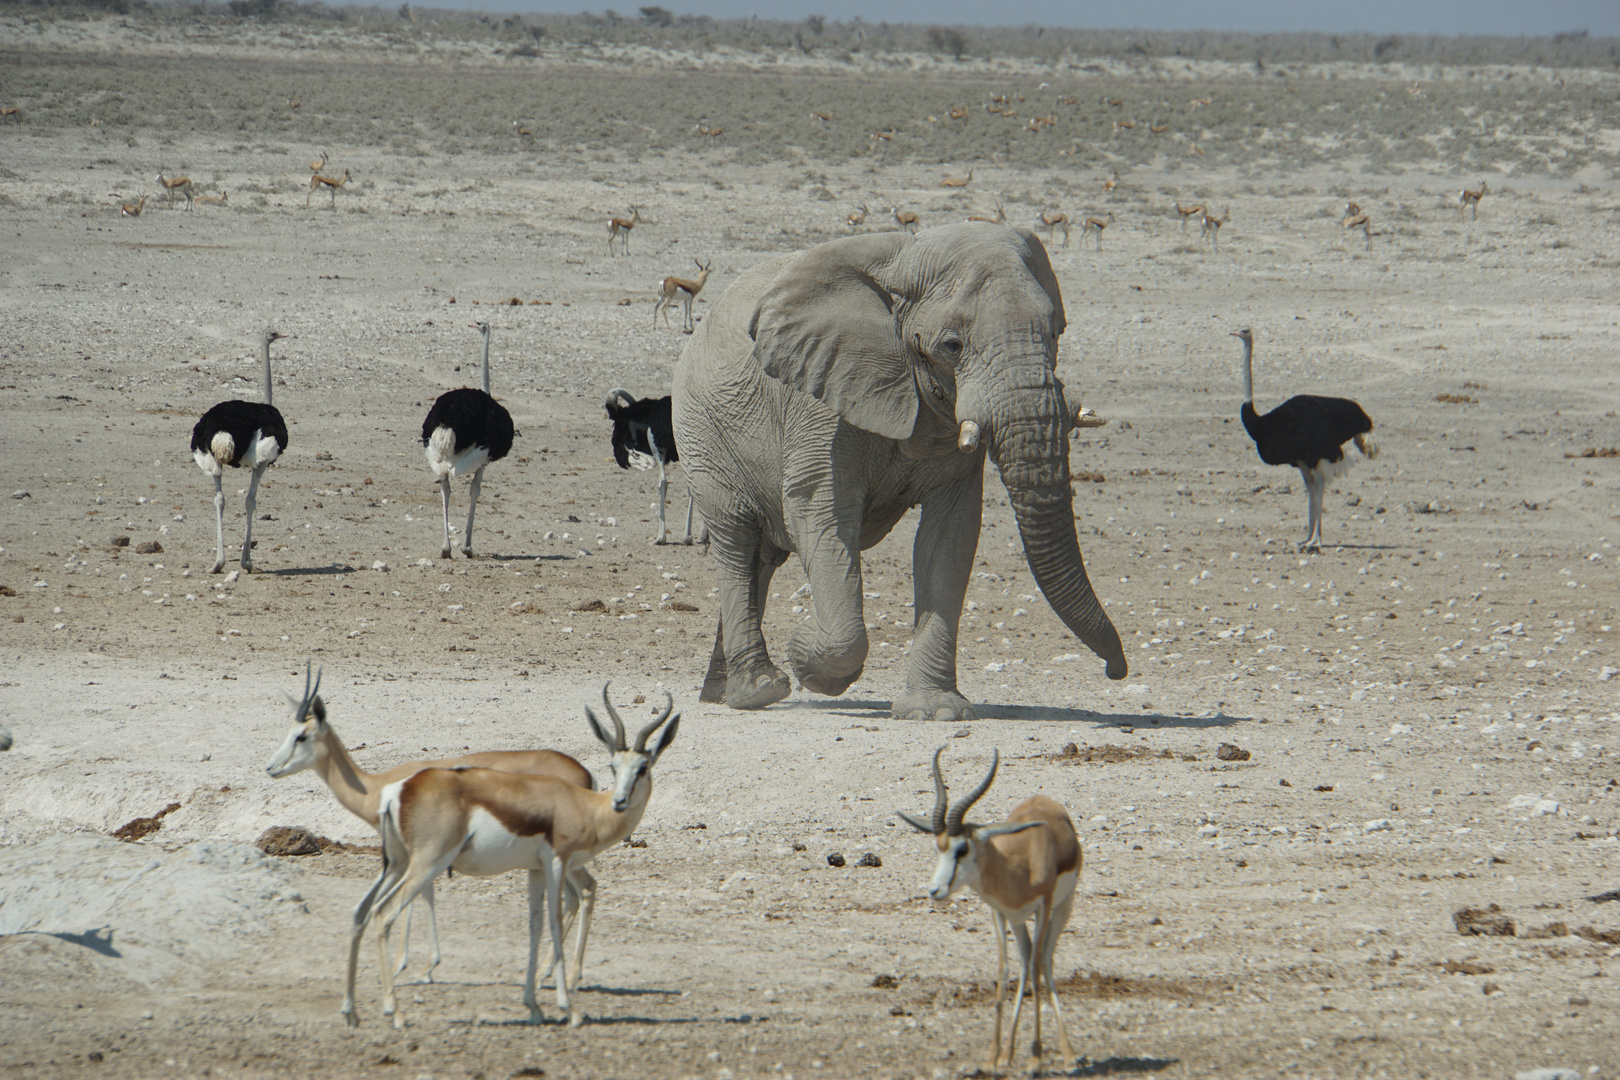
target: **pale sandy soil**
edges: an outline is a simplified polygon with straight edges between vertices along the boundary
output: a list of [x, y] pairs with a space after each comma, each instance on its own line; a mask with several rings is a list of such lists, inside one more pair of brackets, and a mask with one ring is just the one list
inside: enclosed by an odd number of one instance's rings
[[[476, 57], [448, 60], [408, 146], [346, 103], [312, 98], [311, 63], [343, 77], [345, 58], [244, 50], [198, 78], [242, 97], [202, 111], [194, 91], [160, 92], [174, 69], [110, 30], [122, 92], [81, 41], [0, 68], [0, 98], [27, 101], [20, 70], [59, 88], [1, 135], [0, 391], [0, 545], [0, 716], [17, 739], [0, 774], [0, 1075], [759, 1076], [955, 1076], [974, 1068], [988, 1043], [994, 952], [982, 903], [925, 901], [931, 849], [892, 814], [927, 809], [927, 758], [942, 741], [958, 785], [1003, 753], [986, 817], [1039, 790], [1070, 807], [1086, 849], [1082, 896], [1057, 956], [1080, 1076], [1501, 1077], [1543, 1065], [1613, 1076], [1617, 905], [1589, 902], [1617, 881], [1620, 459], [1568, 456], [1620, 444], [1614, 271], [1620, 260], [1611, 102], [1536, 90], [1595, 150], [1578, 176], [1401, 166], [1374, 172], [1356, 155], [1257, 168], [1254, 126], [1207, 134], [1208, 159], [1118, 153], [1120, 187], [1103, 195], [1108, 157], [866, 158], [865, 129], [845, 134], [854, 156], [789, 148], [770, 158], [667, 130], [661, 148], [517, 144], [507, 118], [457, 114], [459, 86], [490, 88]], [[650, 326], [653, 281], [712, 257], [714, 296], [756, 260], [838, 235], [851, 205], [908, 205], [936, 224], [1000, 199], [1018, 224], [1045, 208], [1116, 213], [1103, 251], [1053, 250], [1070, 317], [1060, 373], [1110, 424], [1075, 441], [1076, 509], [1089, 570], [1129, 646], [1132, 677], [1113, 685], [1034, 594], [998, 484], [992, 482], [961, 658], [962, 688], [985, 719], [950, 730], [889, 720], [909, 634], [909, 525], [868, 555], [873, 660], [851, 694], [743, 714], [696, 703], [716, 613], [703, 549], [653, 546], [649, 475], [614, 468], [600, 402], [613, 386], [663, 393], [685, 338]], [[435, 984], [406, 991], [403, 1032], [381, 1022], [367, 947], [357, 1032], [337, 1018], [347, 914], [375, 867], [366, 853], [271, 861], [240, 850], [270, 824], [298, 824], [358, 845], [373, 839], [312, 777], [266, 778], [307, 659], [322, 667], [333, 722], [368, 766], [471, 749], [558, 746], [606, 774], [580, 713], [609, 678], [622, 698], [670, 689], [685, 717], [635, 847], [605, 853], [581, 1030], [519, 1025], [524, 923], [518, 878], [440, 883], [446, 958]], [[257, 395], [256, 332], [270, 321], [295, 338], [277, 346], [277, 396], [293, 441], [260, 490], [256, 575], [214, 578], [211, 492], [186, 451], [194, 418], [218, 399]], [[1255, 327], [1261, 408], [1301, 391], [1353, 395], [1376, 420], [1383, 453], [1332, 489], [1321, 555], [1295, 553], [1306, 506], [1297, 476], [1260, 464], [1238, 421], [1237, 327]], [[495, 385], [522, 432], [512, 458], [489, 469], [472, 561], [438, 559], [439, 509], [416, 435], [433, 396], [474, 380], [478, 318], [494, 320]], [[615, 78], [616, 93], [681, 85], [690, 115], [744, 114], [777, 85], [675, 70]], [[162, 167], [187, 170], [229, 205], [116, 215]], [[324, 148], [358, 179], [330, 208], [304, 209], [305, 161]], [[1174, 199], [1232, 207], [1217, 253], [1177, 230]], [[1318, 95], [1371, 115], [1409, 95], [1357, 73]], [[1518, 923], [1518, 937], [1459, 937], [1452, 912], [1496, 902]], [[122, 127], [67, 120], [74, 78], [89, 96], [124, 92]], [[313, 104], [268, 139], [252, 129], [286, 98], [284, 62]], [[1236, 117], [1255, 88], [1231, 71], [1173, 94], [1211, 93]], [[643, 207], [628, 260], [605, 254], [605, 217]], [[134, 847], [93, 839], [174, 803], [161, 831]], [[773, 643], [799, 618], [790, 563], [766, 618]], [[1375, 214], [1373, 251], [1333, 224], [1349, 196]], [[869, 71], [856, 99], [910, 101], [917, 84]], [[1086, 80], [1083, 112], [1103, 93], [1168, 94], [1124, 74]], [[1456, 188], [1490, 178], [1477, 223], [1458, 220]], [[231, 477], [226, 539], [240, 538], [242, 477]], [[959, 162], [976, 168], [965, 194], [936, 186]], [[1093, 761], [1061, 758], [1067, 745], [1125, 748]], [[1251, 751], [1249, 761], [1219, 761], [1223, 741]]]

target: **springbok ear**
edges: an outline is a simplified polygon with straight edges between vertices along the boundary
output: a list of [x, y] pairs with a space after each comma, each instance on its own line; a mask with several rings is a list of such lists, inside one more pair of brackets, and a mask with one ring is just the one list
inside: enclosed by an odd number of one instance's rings
[[321, 723], [325, 723], [327, 719], [327, 714], [323, 699], [317, 694], [312, 703], [312, 712], [316, 719]]
[[902, 811], [897, 811], [896, 816], [919, 832], [930, 836], [935, 835], [933, 829], [929, 823]]
[[819, 398], [854, 426], [897, 440], [911, 436], [919, 407], [912, 362], [895, 310], [896, 298], [879, 277], [910, 239], [900, 234], [881, 234], [840, 239], [809, 249], [791, 262], [760, 298], [748, 331], [755, 341], [754, 356], [765, 372], [791, 388]]
[[585, 710], [588, 723], [596, 737], [609, 749], [610, 753], [616, 753], [619, 748], [616, 738], [606, 730], [592, 709], [586, 705]]
[[661, 731], [651, 753], [651, 762], [655, 764], [663, 752], [673, 741], [681, 719], [681, 715], [677, 713]]
[[988, 826], [969, 827], [979, 841], [987, 841], [996, 837], [1014, 834], [1025, 830], [1042, 826], [1046, 823], [1038, 820], [1007, 823], [1000, 823]]

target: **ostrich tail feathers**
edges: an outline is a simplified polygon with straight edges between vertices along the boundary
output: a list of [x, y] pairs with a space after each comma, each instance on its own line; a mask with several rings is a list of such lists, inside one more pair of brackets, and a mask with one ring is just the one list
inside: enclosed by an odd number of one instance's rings
[[1376, 459], [1380, 451], [1378, 445], [1367, 435], [1357, 435], [1354, 441], [1357, 447], [1368, 460]]

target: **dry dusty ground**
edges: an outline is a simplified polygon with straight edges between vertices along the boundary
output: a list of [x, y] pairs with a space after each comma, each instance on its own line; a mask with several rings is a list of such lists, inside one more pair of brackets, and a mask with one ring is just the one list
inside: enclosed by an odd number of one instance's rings
[[[1614, 269], [1620, 263], [1613, 80], [1462, 72], [1410, 96], [1407, 73], [1299, 86], [1317, 102], [1296, 132], [1266, 134], [1263, 111], [1282, 91], [1238, 71], [1139, 75], [1022, 71], [850, 76], [552, 65], [524, 91], [619, 115], [676, 88], [666, 127], [622, 153], [608, 130], [531, 147], [512, 135], [500, 87], [523, 81], [487, 56], [422, 62], [431, 79], [338, 49], [215, 46], [197, 70], [113, 23], [40, 35], [0, 66], [0, 98], [26, 107], [1, 137], [0, 410], [0, 658], [0, 712], [17, 739], [0, 774], [0, 1075], [952, 1076], [983, 1061], [995, 953], [980, 902], [926, 903], [930, 847], [891, 815], [928, 806], [927, 759], [941, 741], [956, 785], [1004, 755], [986, 817], [1039, 790], [1067, 804], [1084, 839], [1088, 872], [1058, 963], [1081, 1076], [1500, 1077], [1543, 1065], [1614, 1076], [1620, 906], [1587, 900], [1618, 885], [1617, 459], [1579, 455], [1619, 445]], [[649, 475], [613, 468], [600, 403], [611, 386], [661, 393], [685, 339], [650, 325], [652, 281], [712, 257], [715, 295], [753, 261], [837, 235], [852, 204], [915, 206], [933, 224], [1003, 199], [1016, 223], [1044, 208], [1116, 213], [1103, 251], [1053, 250], [1070, 315], [1061, 374], [1110, 423], [1075, 442], [1076, 504], [1089, 569], [1131, 650], [1131, 679], [1112, 685], [1036, 596], [994, 483], [963, 637], [962, 686], [985, 719], [951, 730], [888, 719], [908, 640], [909, 527], [869, 553], [873, 662], [850, 695], [739, 715], [695, 702], [716, 613], [703, 549], [653, 546]], [[437, 983], [406, 992], [402, 1032], [381, 1023], [367, 948], [358, 1032], [339, 1022], [343, 929], [376, 859], [364, 852], [272, 861], [244, 848], [269, 824], [298, 824], [358, 845], [372, 839], [309, 775], [272, 783], [263, 773], [308, 659], [323, 667], [334, 724], [369, 766], [470, 748], [559, 747], [602, 769], [579, 712], [609, 678], [622, 698], [669, 689], [686, 715], [638, 839], [604, 855], [582, 1030], [519, 1025], [523, 919], [518, 878], [440, 883], [446, 957]], [[972, 155], [866, 157], [867, 117], [821, 149], [762, 154], [689, 134], [701, 116], [805, 111], [825, 90], [878, 114], [982, 100], [983, 87], [1031, 95], [1049, 77], [1089, 120], [1102, 96], [1220, 103], [1207, 155], [1086, 147], [1082, 162], [995, 136]], [[293, 441], [260, 492], [256, 575], [211, 578], [213, 507], [186, 445], [194, 418], [217, 399], [257, 395], [255, 333], [270, 321], [295, 338], [277, 347], [278, 395]], [[1305, 507], [1297, 476], [1260, 465], [1239, 423], [1236, 327], [1255, 327], [1261, 407], [1300, 390], [1354, 395], [1376, 419], [1383, 454], [1333, 489], [1321, 555], [1296, 554]], [[415, 434], [433, 396], [474, 379], [478, 317], [494, 320], [495, 385], [522, 431], [514, 456], [489, 470], [473, 561], [438, 559], [438, 508]], [[1373, 166], [1336, 133], [1373, 120], [1438, 144], [1479, 115], [1468, 93], [1518, 101], [1480, 154], [1557, 113], [1588, 163], [1557, 179], [1525, 162]], [[117, 216], [160, 167], [188, 171], [229, 203]], [[304, 208], [305, 162], [323, 147], [358, 179], [329, 207]], [[1170, 202], [1231, 205], [1218, 253], [1179, 233]], [[1517, 936], [1460, 937], [1452, 913], [1497, 903]], [[767, 617], [774, 642], [803, 614], [791, 564]], [[606, 256], [604, 220], [642, 206], [630, 259]], [[1348, 196], [1375, 214], [1373, 251], [1333, 224]], [[160, 831], [130, 847], [105, 835], [173, 803]], [[1458, 219], [1455, 189], [1489, 176], [1477, 223]], [[318, 89], [343, 78], [374, 80], [363, 105]], [[241, 537], [240, 477], [233, 477], [228, 536]], [[936, 184], [971, 163], [975, 179], [961, 194]], [[88, 126], [113, 96], [119, 121]]]

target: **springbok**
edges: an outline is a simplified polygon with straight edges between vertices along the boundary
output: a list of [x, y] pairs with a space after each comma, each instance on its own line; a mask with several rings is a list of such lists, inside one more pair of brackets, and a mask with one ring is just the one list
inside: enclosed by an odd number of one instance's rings
[[610, 258], [614, 253], [614, 242], [615, 238], [621, 238], [623, 253], [628, 257], [630, 232], [639, 221], [639, 208], [632, 206], [632, 216], [627, 219], [616, 217], [611, 217], [608, 224], [608, 247]]
[[[594, 789], [594, 779], [587, 769], [569, 754], [548, 750], [482, 752], [454, 758], [408, 762], [382, 772], [368, 773], [361, 769], [327, 719], [327, 710], [319, 694], [319, 675], [311, 689], [307, 670], [304, 698], [296, 702], [292, 728], [266, 767], [271, 779], [279, 779], [312, 769], [318, 773], [342, 806], [374, 828], [379, 828], [379, 805], [383, 789], [426, 768], [482, 768], [522, 774], [553, 776], [586, 789]], [[577, 984], [596, 895], [596, 881], [583, 866], [573, 873], [569, 882], [571, 897], [577, 905], [582, 898], [583, 919], [576, 949], [574, 978]], [[432, 884], [422, 894], [427, 908], [430, 945], [430, 962], [416, 981], [431, 983], [441, 957]], [[408, 955], [410, 921], [408, 916], [395, 975], [404, 970]]]
[[678, 296], [683, 301], [684, 315], [683, 332], [689, 334], [695, 332], [692, 313], [694, 301], [707, 282], [712, 264], [704, 264], [694, 259], [701, 272], [695, 280], [683, 279], [672, 275], [662, 279], [659, 286], [659, 297], [655, 306], [655, 330], [659, 312], [663, 313], [665, 325], [669, 326], [667, 308], [673, 304]]
[[1070, 236], [1070, 219], [1066, 213], [1058, 212], [1042, 212], [1039, 219], [1041, 225], [1046, 227], [1048, 234], [1048, 246], [1053, 242], [1055, 228], [1061, 227], [1064, 234], [1064, 240], [1062, 246], [1066, 248], [1069, 244]]
[[611, 737], [588, 706], [585, 714], [594, 734], [610, 751], [614, 781], [611, 793], [588, 790], [551, 776], [526, 776], [480, 768], [426, 769], [383, 789], [378, 812], [385, 856], [383, 870], [354, 911], [350, 935], [346, 987], [341, 1012], [350, 1026], [358, 1025], [353, 998], [359, 949], [365, 929], [379, 918], [378, 952], [383, 991], [383, 1013], [401, 1027], [388, 958], [388, 934], [401, 909], [446, 869], [486, 877], [518, 869], [529, 870], [529, 951], [523, 999], [532, 1025], [542, 1020], [534, 989], [542, 918], [548, 917], [559, 1008], [567, 1012], [571, 1028], [585, 1020], [570, 992], [563, 949], [563, 889], [566, 878], [602, 851], [624, 840], [639, 824], [652, 791], [652, 768], [676, 736], [681, 716], [675, 716], [649, 751], [646, 740], [670, 719], [673, 703], [669, 697], [661, 714], [638, 732], [633, 746], [627, 745], [625, 729], [604, 688], [603, 700], [615, 729]]
[[[999, 751], [982, 782], [948, 810], [946, 788], [939, 769], [943, 746], [932, 757], [936, 803], [928, 821], [899, 811], [898, 817], [919, 831], [934, 837], [939, 854], [927, 894], [938, 904], [966, 885], [992, 908], [1000, 956], [996, 987], [996, 1018], [991, 1069], [1011, 1064], [1026, 987], [1031, 987], [1034, 1013], [1033, 1071], [1039, 1074], [1042, 1059], [1040, 983], [1045, 977], [1065, 1064], [1074, 1061], [1051, 971], [1056, 942], [1069, 920], [1084, 856], [1070, 819], [1063, 807], [1045, 796], [1033, 796], [1020, 803], [1003, 822], [984, 826], [963, 821], [965, 813], [987, 792], [998, 770]], [[1018, 944], [1022, 963], [1011, 1027], [1003, 1057], [1001, 1033], [1007, 965], [1006, 936], [1009, 922]], [[1024, 925], [1034, 917], [1034, 940]]]

